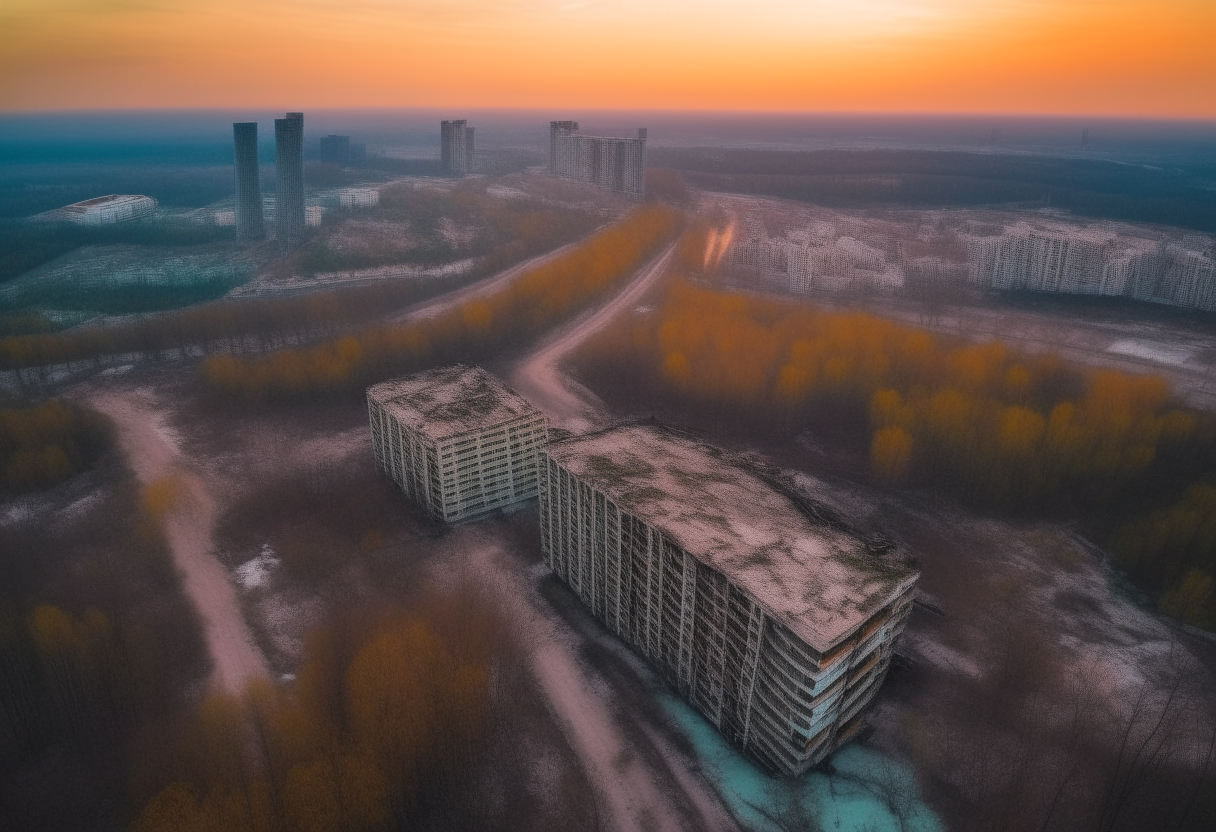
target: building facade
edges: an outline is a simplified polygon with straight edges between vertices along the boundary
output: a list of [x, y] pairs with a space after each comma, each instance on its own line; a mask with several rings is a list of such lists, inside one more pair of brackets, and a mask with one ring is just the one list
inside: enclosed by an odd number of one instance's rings
[[445, 173], [462, 176], [472, 172], [475, 152], [475, 129], [467, 125], [467, 119], [441, 121], [441, 168]]
[[235, 203], [234, 217], [238, 242], [261, 240], [265, 235], [257, 140], [257, 122], [234, 123]]
[[78, 202], [57, 210], [56, 217], [81, 225], [105, 225], [145, 218], [154, 214], [158, 206], [157, 201], [151, 197], [140, 195], [122, 195], [112, 194]]
[[548, 437], [544, 414], [482, 368], [459, 365], [375, 384], [366, 392], [376, 466], [395, 480], [405, 493], [435, 518], [451, 523], [473, 520], [537, 496], [539, 452]]
[[539, 500], [544, 560], [611, 631], [643, 655], [667, 683], [728, 739], [772, 773], [796, 776], [828, 756], [857, 732], [886, 674], [895, 642], [910, 612], [917, 571], [891, 550], [871, 546], [845, 528], [825, 522], [758, 475], [727, 461], [720, 452], [658, 427], [630, 426], [551, 443], [541, 454]]
[[339, 207], [348, 208], [373, 207], [379, 204], [380, 191], [375, 188], [349, 188], [339, 191]]
[[1132, 298], [1143, 301], [1216, 311], [1216, 264], [1210, 244], [1207, 252], [1192, 250], [1176, 244], [1144, 238], [1125, 237], [1103, 228], [1071, 228], [1047, 225], [1037, 226], [1022, 222], [1008, 227], [1000, 235], [974, 236], [967, 240], [970, 281], [985, 288]]
[[276, 168], [275, 228], [280, 250], [285, 253], [296, 247], [303, 239], [305, 226], [303, 142], [303, 113], [288, 113], [284, 119], [275, 119]]
[[553, 175], [588, 183], [607, 190], [621, 193], [640, 200], [645, 195], [645, 149], [647, 137], [647, 128], [639, 128], [635, 138], [592, 137], [580, 135], [578, 121], [550, 121], [550, 171]]

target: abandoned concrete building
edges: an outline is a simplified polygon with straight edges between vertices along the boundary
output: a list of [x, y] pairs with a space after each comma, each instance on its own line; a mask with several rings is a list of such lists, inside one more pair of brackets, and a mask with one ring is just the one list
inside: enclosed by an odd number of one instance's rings
[[732, 742], [772, 773], [796, 776], [826, 757], [856, 734], [888, 668], [895, 641], [906, 623], [918, 574], [909, 561], [887, 548], [872, 546], [844, 526], [823, 519], [759, 475], [725, 459], [719, 451], [660, 427], [633, 425], [553, 442], [543, 450], [540, 467], [540, 517], [544, 560], [608, 628], [646, 657], [668, 683]]
[[537, 496], [538, 454], [547, 437], [546, 419], [538, 410], [484, 369], [458, 364], [376, 384], [366, 391], [376, 465], [395, 480], [405, 493], [436, 518], [451, 523], [475, 519]]

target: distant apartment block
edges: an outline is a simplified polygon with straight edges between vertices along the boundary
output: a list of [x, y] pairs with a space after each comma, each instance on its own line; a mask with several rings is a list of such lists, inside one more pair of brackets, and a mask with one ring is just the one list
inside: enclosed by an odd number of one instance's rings
[[320, 138], [319, 157], [321, 161], [340, 164], [347, 164], [353, 161], [364, 158], [366, 154], [366, 144], [351, 143], [351, 136], [331, 135]]
[[380, 193], [377, 188], [348, 188], [340, 191], [338, 195], [340, 207], [347, 208], [372, 207], [379, 205]]
[[275, 119], [276, 167], [276, 186], [275, 207], [276, 235], [281, 253], [287, 253], [302, 241], [306, 222], [304, 201], [303, 156], [303, 113], [288, 113], [284, 119]]
[[113, 194], [86, 200], [63, 207], [54, 213], [53, 218], [65, 220], [76, 224], [93, 226], [111, 224], [134, 220], [151, 216], [156, 211], [158, 204], [154, 198], [141, 195], [121, 195]]
[[435, 518], [451, 523], [472, 520], [537, 496], [539, 452], [547, 437], [546, 419], [536, 408], [482, 368], [459, 365], [375, 384], [366, 392], [376, 465], [395, 480], [405, 493]]
[[305, 225], [308, 227], [319, 227], [322, 223], [323, 214], [325, 209], [321, 206], [306, 206], [305, 211]]
[[446, 173], [462, 176], [472, 172], [475, 148], [475, 130], [467, 125], [467, 119], [441, 121], [441, 168]]
[[967, 245], [971, 281], [985, 288], [1123, 297], [1212, 311], [1216, 309], [1216, 266], [1210, 253], [1188, 249], [1178, 244], [1124, 236], [1100, 226], [1080, 228], [1048, 223], [1019, 222], [1004, 228], [1001, 234], [969, 237]]
[[257, 139], [257, 122], [233, 123], [234, 141], [235, 188], [236, 193], [234, 219], [238, 241], [253, 241], [262, 239], [265, 234]]
[[639, 128], [636, 138], [591, 137], [580, 134], [578, 121], [550, 121], [550, 171], [553, 175], [592, 184], [603, 189], [621, 193], [640, 200], [645, 194], [645, 152], [647, 133], [646, 128]]
[[555, 442], [541, 452], [539, 498], [543, 559], [607, 627], [647, 658], [667, 682], [733, 743], [771, 772], [792, 776], [806, 771], [856, 734], [886, 674], [896, 640], [910, 612], [918, 573], [892, 550], [870, 546], [851, 531], [821, 519], [755, 473], [724, 458], [722, 452], [656, 426], [626, 426]]

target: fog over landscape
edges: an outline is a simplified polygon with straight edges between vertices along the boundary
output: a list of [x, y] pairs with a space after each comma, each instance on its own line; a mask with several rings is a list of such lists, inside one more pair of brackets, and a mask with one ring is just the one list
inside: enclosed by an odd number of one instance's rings
[[332, 832], [430, 830], [1198, 832], [1216, 827], [1216, 114], [1207, 5], [1184, 0], [970, 6], [950, 0], [831, 3], [467, 3], [48, 3], [20, 0], [0, 13], [0, 830]]

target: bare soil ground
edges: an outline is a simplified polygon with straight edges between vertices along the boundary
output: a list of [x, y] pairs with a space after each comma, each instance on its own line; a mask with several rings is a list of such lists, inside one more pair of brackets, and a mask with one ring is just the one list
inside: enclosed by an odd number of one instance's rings
[[214, 664], [214, 685], [233, 693], [240, 693], [251, 679], [268, 675], [266, 664], [245, 622], [229, 575], [215, 555], [212, 532], [220, 505], [215, 496], [216, 488], [190, 460], [182, 456], [163, 409], [154, 392], [148, 389], [110, 390], [91, 394], [90, 403], [115, 423], [121, 448], [145, 489], [158, 483], [173, 493], [164, 518], [166, 535], [185, 590], [202, 619], [207, 646]]

